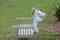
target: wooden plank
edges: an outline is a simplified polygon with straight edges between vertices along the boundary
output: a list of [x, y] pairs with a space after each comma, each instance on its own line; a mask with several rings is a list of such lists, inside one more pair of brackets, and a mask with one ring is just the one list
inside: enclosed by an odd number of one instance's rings
[[36, 40], [36, 32], [34, 32], [34, 35], [33, 40]]
[[[18, 35], [29, 35], [33, 34], [33, 31], [30, 27], [29, 29], [19, 29], [19, 31]], [[21, 34], [19, 34], [20, 32], [21, 30]]]
[[18, 31], [19, 29], [17, 27], [16, 32], [16, 40], [18, 40]]
[[32, 20], [32, 18], [16, 18], [16, 20]]
[[32, 24], [18, 24], [20, 25], [15, 25], [11, 27], [13, 28], [24, 27], [32, 27]]

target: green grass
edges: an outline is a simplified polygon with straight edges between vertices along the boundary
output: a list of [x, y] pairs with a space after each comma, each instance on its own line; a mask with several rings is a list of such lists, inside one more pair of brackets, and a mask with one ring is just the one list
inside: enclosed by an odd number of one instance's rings
[[[19, 22], [16, 21], [16, 17], [31, 17], [32, 13], [31, 14], [31, 9], [32, 7], [36, 7], [38, 9], [43, 10], [46, 14], [46, 16], [42, 23], [47, 23], [51, 20], [52, 16], [50, 15], [53, 13], [50, 13], [51, 11], [52, 4], [56, 3], [60, 0], [0, 0], [0, 40], [10, 40], [7, 38], [10, 38], [10, 36], [14, 36], [15, 34], [14, 28], [13, 30], [11, 27], [11, 26], [17, 24]], [[44, 28], [39, 25], [39, 30], [40, 30], [38, 34], [37, 32], [37, 40], [57, 40], [57, 34], [52, 32], [49, 32], [49, 30], [47, 28], [43, 29]]]

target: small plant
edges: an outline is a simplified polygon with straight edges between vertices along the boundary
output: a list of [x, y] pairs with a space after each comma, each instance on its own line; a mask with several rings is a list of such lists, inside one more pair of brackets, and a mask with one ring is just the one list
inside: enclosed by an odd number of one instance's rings
[[51, 8], [54, 10], [55, 14], [55, 15], [60, 22], [60, 4], [54, 5], [56, 4], [53, 4], [54, 8]]
[[56, 11], [56, 16], [60, 22], [60, 4], [58, 8]]

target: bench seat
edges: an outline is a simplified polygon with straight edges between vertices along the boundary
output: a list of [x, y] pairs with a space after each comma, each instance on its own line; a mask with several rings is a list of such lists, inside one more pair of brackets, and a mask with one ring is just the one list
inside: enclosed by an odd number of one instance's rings
[[34, 31], [34, 27], [32, 27], [32, 24], [21, 24], [13, 26], [13, 28], [18, 28], [18, 37], [33, 37]]

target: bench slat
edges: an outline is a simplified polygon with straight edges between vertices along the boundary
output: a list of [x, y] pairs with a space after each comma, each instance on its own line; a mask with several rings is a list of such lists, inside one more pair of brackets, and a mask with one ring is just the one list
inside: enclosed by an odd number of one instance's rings
[[19, 29], [18, 35], [29, 35], [33, 34], [34, 30], [33, 32], [32, 28], [28, 29]]
[[20, 24], [18, 25], [13, 26], [11, 27], [18, 29], [16, 28], [20, 29], [18, 31], [18, 35], [17, 33], [18, 37], [33, 37], [35, 30], [34, 31], [35, 28], [31, 25], [33, 24]]
[[18, 20], [32, 20], [32, 18], [15, 18]]
[[21, 27], [19, 28], [26, 27], [32, 27], [32, 24], [20, 24], [18, 25], [12, 26], [12, 28], [16, 28]]

